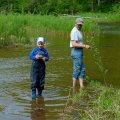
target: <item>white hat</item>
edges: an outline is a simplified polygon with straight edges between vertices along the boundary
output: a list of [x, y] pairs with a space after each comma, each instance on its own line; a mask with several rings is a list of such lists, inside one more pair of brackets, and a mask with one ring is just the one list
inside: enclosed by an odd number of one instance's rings
[[76, 20], [76, 24], [81, 24], [82, 26], [83, 22], [83, 19], [81, 18], [77, 18]]
[[45, 45], [45, 38], [43, 37], [38, 37], [37, 39], [36, 37], [37, 46], [39, 41], [40, 43], [40, 41], [44, 43]]

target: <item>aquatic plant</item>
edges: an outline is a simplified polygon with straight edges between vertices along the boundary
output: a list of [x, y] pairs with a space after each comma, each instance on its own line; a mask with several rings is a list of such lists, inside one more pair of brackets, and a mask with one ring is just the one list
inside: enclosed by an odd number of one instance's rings
[[87, 33], [86, 40], [90, 45], [92, 47], [90, 48], [92, 51], [95, 63], [101, 72], [103, 76], [103, 79], [106, 86], [106, 82], [105, 78], [108, 71], [104, 66], [104, 64], [103, 64], [99, 50], [99, 49], [96, 45], [94, 38], [95, 38], [95, 33]]

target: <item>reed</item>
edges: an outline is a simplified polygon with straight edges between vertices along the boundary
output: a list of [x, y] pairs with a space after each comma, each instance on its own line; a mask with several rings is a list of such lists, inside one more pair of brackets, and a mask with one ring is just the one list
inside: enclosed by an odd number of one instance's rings
[[[16, 14], [14, 15], [11, 14], [7, 15], [1, 15], [0, 20], [0, 45], [2, 46], [6, 46], [20, 44], [31, 44], [34, 40], [32, 39], [36, 38], [36, 36], [44, 35], [49, 37], [57, 35], [61, 36], [61, 34], [63, 35], [65, 31], [69, 31], [68, 28], [69, 30], [70, 23], [71, 21], [68, 22], [68, 18], [57, 17], [51, 16], [46, 16], [24, 15]], [[66, 25], [68, 26], [65, 26]]]

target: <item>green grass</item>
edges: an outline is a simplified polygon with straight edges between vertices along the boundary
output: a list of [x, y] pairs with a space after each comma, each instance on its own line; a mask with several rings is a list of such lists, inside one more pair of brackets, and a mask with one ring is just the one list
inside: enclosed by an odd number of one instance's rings
[[[32, 44], [37, 36], [44, 36], [47, 38], [52, 38], [55, 36], [60, 37], [64, 39], [69, 39], [69, 34], [73, 26], [74, 26], [76, 17], [72, 16], [65, 16], [67, 17], [61, 16], [56, 16], [58, 17], [52, 16], [48, 16], [42, 15], [44, 16], [39, 15], [25, 14], [27, 15], [17, 14], [11, 14], [5, 15], [1, 14], [0, 17], [0, 47], [9, 46], [23, 45], [30, 44], [28, 45]], [[108, 13], [109, 14], [93, 13], [85, 13], [80, 15], [84, 20], [84, 25], [83, 30], [85, 35], [88, 35], [88, 33], [92, 35], [99, 32], [99, 29], [97, 23], [100, 22], [106, 22], [110, 21], [115, 22], [116, 20], [119, 21], [120, 19], [117, 14], [112, 15]]]
[[90, 81], [89, 85], [83, 90], [76, 94], [71, 97], [70, 96], [69, 103], [68, 102], [67, 106], [64, 111], [64, 116], [69, 116], [64, 118], [66, 119], [64, 120], [70, 120], [74, 119], [79, 120], [79, 119], [84, 120], [119, 120], [120, 118], [120, 90], [114, 88], [101, 85], [102, 84], [94, 81]]

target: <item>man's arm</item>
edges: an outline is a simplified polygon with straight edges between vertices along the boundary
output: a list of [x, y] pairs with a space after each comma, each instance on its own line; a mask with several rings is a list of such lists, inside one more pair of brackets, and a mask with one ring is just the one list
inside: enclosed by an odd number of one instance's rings
[[72, 42], [73, 47], [78, 48], [88, 48], [86, 49], [90, 48], [90, 46], [86, 44], [79, 44], [74, 40], [70, 41]]

